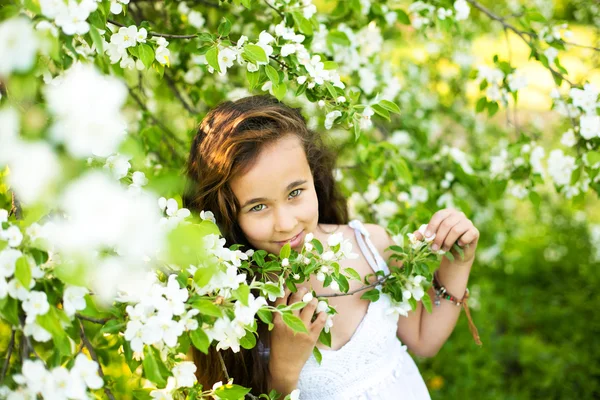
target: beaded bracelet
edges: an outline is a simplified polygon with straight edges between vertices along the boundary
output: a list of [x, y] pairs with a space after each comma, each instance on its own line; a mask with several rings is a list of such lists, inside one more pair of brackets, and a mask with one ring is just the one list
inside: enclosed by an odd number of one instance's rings
[[434, 305], [438, 306], [441, 304], [440, 297], [448, 300], [457, 306], [463, 306], [468, 320], [469, 328], [477, 345], [482, 345], [477, 329], [472, 320], [468, 306], [467, 301], [469, 297], [469, 292], [468, 287], [465, 291], [464, 297], [460, 300], [459, 300], [448, 292], [446, 288], [440, 283], [437, 277], [437, 269], [434, 273], [432, 285], [435, 293]]
[[434, 303], [437, 307], [441, 304], [440, 297], [450, 301], [457, 306], [461, 306], [464, 300], [468, 299], [469, 295], [469, 291], [467, 287], [463, 299], [459, 300], [448, 292], [446, 288], [442, 285], [440, 283], [437, 277], [437, 271], [435, 271], [434, 276], [433, 283], [433, 287], [436, 294], [434, 301]]

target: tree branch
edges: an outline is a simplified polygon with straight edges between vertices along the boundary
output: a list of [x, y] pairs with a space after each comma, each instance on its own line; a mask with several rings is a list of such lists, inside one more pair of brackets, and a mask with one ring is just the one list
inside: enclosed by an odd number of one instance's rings
[[376, 286], [381, 284], [386, 281], [389, 277], [391, 275], [387, 275], [384, 277], [380, 278], [376, 281], [370, 284], [346, 293], [339, 293], [320, 295], [318, 294], [314, 297], [324, 297], [328, 298], [335, 297], [339, 297], [352, 295], [359, 292]]
[[22, 211], [21, 204], [14, 191], [14, 189], [11, 193], [12, 197], [12, 200], [11, 215], [15, 215], [16, 220], [21, 220], [22, 218]]
[[189, 113], [194, 115], [198, 114], [198, 111], [186, 101], [183, 97], [181, 93], [178, 89], [172, 77], [165, 70], [165, 72], [164, 76], [168, 86], [174, 94], [176, 98], [180, 101], [183, 106]]
[[268, 0], [264, 0], [264, 1], [267, 5], [269, 7], [276, 11], [280, 16], [281, 18], [285, 18], [284, 14], [279, 10], [274, 7]]
[[6, 357], [0, 377], [0, 385], [3, 383], [8, 369], [15, 341], [16, 329], [13, 328], [11, 333], [11, 337], [8, 346]]
[[[197, 34], [189, 35], [182, 35], [168, 34], [153, 32], [149, 31], [148, 34], [149, 36], [162, 37], [172, 39], [192, 39], [198, 37], [198, 35]], [[116, 26], [123, 27], [127, 27], [127, 26], [111, 19], [107, 19], [107, 23], [108, 22]]]
[[[474, 0], [465, 0], [493, 20], [500, 22], [505, 28], [510, 30], [517, 34], [530, 48], [534, 47], [529, 39], [533, 39], [537, 39], [539, 37], [534, 33], [520, 30], [509, 23], [503, 18], [493, 13], [488, 9], [476, 1]], [[573, 86], [576, 86], [559, 72], [548, 65], [548, 68], [552, 74], [554, 76], [558, 77]], [[530, 38], [526, 38], [527, 35]]]
[[[105, 376], [101, 365], [93, 347], [90, 342], [86, 335], [84, 330], [83, 323], [79, 320], [80, 331], [80, 335], [82, 342], [88, 351], [91, 357], [98, 365], [98, 372], [103, 381], [105, 380]], [[115, 400], [115, 398], [110, 390], [106, 385], [106, 382], [104, 382], [104, 391], [107, 397], [111, 400]]]
[[78, 319], [83, 320], [97, 324], [101, 324], [102, 325], [109, 321], [109, 320], [114, 319], [111, 317], [102, 319], [98, 319], [90, 317], [77, 313], [75, 314]]

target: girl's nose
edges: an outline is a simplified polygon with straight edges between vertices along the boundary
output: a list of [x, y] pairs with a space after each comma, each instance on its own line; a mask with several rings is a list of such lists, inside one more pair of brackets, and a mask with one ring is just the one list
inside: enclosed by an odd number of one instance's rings
[[293, 213], [288, 208], [284, 207], [279, 207], [275, 214], [275, 224], [274, 229], [278, 232], [287, 233], [291, 233], [296, 234], [296, 232], [293, 232], [295, 227], [297, 226], [297, 219]]

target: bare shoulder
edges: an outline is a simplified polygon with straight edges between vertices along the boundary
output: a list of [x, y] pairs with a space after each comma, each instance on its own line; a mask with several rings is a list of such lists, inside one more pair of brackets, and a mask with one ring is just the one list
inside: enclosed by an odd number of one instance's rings
[[370, 238], [374, 245], [378, 249], [379, 253], [383, 255], [385, 251], [393, 242], [390, 236], [385, 228], [379, 225], [375, 224], [364, 224], [365, 227], [370, 234]]

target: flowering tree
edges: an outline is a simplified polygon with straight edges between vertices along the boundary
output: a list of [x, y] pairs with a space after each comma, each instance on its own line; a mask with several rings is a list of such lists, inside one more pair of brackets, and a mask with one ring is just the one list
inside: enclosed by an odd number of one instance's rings
[[[569, 48], [596, 56], [600, 48], [575, 40], [568, 26], [541, 9], [521, 4], [494, 11], [474, 0], [373, 3], [366, 0], [317, 5], [308, 0], [147, 2], [138, 0], [24, 0], [0, 9], [0, 163], [2, 169], [0, 195], [0, 318], [9, 338], [0, 377], [3, 398], [82, 399], [93, 393], [115, 399], [127, 394], [139, 399], [208, 398], [236, 399], [254, 395], [231, 379], [207, 389], [195, 381], [196, 366], [184, 357], [192, 345], [202, 352], [256, 347], [256, 319], [271, 326], [276, 312], [296, 332], [306, 328], [292, 312], [313, 299], [310, 292], [301, 304], [275, 307], [268, 304], [312, 274], [341, 294], [351, 294], [348, 281], [363, 281], [364, 299], [389, 301], [389, 312], [405, 315], [421, 301], [428, 308], [432, 307], [427, 293], [438, 257], [460, 257], [462, 249], [456, 245], [452, 252], [435, 252], [408, 232], [438, 207], [457, 207], [466, 211], [483, 210], [475, 216], [483, 221], [496, 200], [509, 196], [539, 204], [551, 192], [581, 201], [589, 191], [600, 192], [600, 126], [598, 82], [571, 76], [560, 60]], [[178, 173], [185, 159], [192, 128], [209, 108], [224, 100], [265, 92], [304, 110], [310, 128], [331, 131], [331, 141], [341, 149], [337, 178], [348, 195], [351, 214], [387, 225], [397, 244], [392, 249], [406, 267], [363, 280], [356, 271], [343, 267], [343, 259], [354, 256], [349, 242], [334, 234], [324, 244], [309, 236], [300, 254], [285, 246], [279, 255], [225, 246], [211, 212], [194, 215], [181, 206], [182, 183]], [[558, 145], [531, 124], [517, 122], [518, 99], [531, 78], [510, 56], [496, 55], [477, 66], [468, 50], [477, 33], [490, 26], [505, 36], [510, 49], [516, 39], [526, 46], [529, 57], [556, 86], [548, 94], [556, 128], [565, 131]], [[323, 296], [317, 309], [330, 314], [319, 341], [330, 346], [335, 311]], [[411, 42], [425, 44], [426, 56], [416, 59], [396, 55]], [[587, 5], [578, 17], [594, 23], [593, 6]], [[509, 122], [503, 127], [490, 119], [499, 113]], [[278, 398], [274, 391], [260, 398]]]

